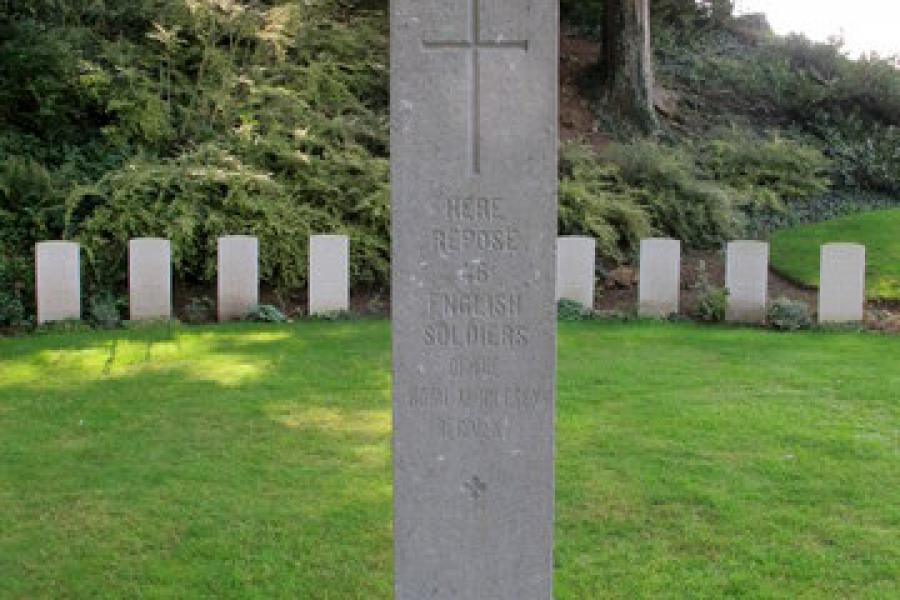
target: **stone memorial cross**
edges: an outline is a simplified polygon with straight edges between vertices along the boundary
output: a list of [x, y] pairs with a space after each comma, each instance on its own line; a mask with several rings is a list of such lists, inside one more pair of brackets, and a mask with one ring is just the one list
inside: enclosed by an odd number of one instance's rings
[[398, 600], [446, 599], [545, 600], [551, 599], [554, 473], [553, 444], [555, 373], [555, 247], [556, 241], [558, 0], [394, 0], [392, 7], [392, 255], [395, 596]]

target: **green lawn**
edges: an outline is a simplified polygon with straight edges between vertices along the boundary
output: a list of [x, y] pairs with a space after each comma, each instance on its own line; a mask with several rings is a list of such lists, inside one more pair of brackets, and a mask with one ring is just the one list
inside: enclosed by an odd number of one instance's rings
[[819, 286], [820, 245], [833, 242], [855, 242], [867, 246], [867, 296], [872, 299], [900, 300], [900, 208], [859, 214], [776, 232], [771, 238], [771, 262], [774, 269], [783, 275], [801, 284], [813, 287]]
[[[386, 322], [347, 322], [53, 335], [0, 341], [0, 598], [389, 598], [391, 594], [391, 536], [389, 330]], [[558, 412], [556, 598], [896, 598], [900, 580], [900, 338], [850, 333], [820, 332], [797, 334], [676, 324], [562, 323]]]

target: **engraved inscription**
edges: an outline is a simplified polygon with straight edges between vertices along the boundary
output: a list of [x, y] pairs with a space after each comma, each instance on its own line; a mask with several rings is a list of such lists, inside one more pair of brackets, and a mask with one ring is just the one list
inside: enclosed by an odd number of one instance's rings
[[453, 226], [444, 228], [435, 228], [432, 233], [433, 248], [442, 255], [452, 255], [475, 251], [484, 253], [488, 252], [501, 253], [515, 253], [522, 249], [521, 240], [521, 233], [518, 228], [513, 227], [491, 228], [475, 228]]
[[464, 317], [471, 318], [512, 318], [521, 316], [523, 307], [523, 293], [499, 293], [495, 294], [487, 293], [429, 293], [428, 306], [428, 315], [433, 318], [440, 319], [447, 319]]
[[446, 217], [451, 221], [483, 222], [488, 223], [505, 220], [501, 198], [493, 197], [492, 198], [471, 196], [467, 197], [456, 197], [448, 198], [446, 202]]
[[508, 419], [504, 417], [492, 419], [473, 417], [465, 418], [439, 418], [439, 432], [441, 439], [449, 441], [466, 440], [507, 440]]
[[465, 324], [457, 323], [450, 323], [441, 321], [426, 325], [423, 334], [423, 340], [426, 346], [465, 348], [472, 347], [481, 347], [510, 348], [526, 346], [529, 341], [529, 331], [527, 325], [508, 324], [471, 321]]
[[[432, 230], [432, 249], [444, 256], [451, 256], [465, 253], [491, 253], [508, 254], [517, 252], [525, 248], [520, 230], [508, 222], [503, 199], [499, 197], [462, 196], [451, 196], [442, 200], [443, 206], [442, 214], [446, 217], [447, 225], [437, 226]], [[469, 283], [484, 283], [490, 278], [490, 272], [486, 265], [478, 259], [467, 264], [461, 272]]]
[[[442, 256], [452, 259], [458, 255], [466, 255], [458, 264], [456, 279], [466, 291], [430, 291], [423, 296], [425, 313], [431, 321], [423, 325], [422, 340], [428, 347], [498, 349], [528, 346], [530, 331], [525, 321], [527, 295], [522, 291], [508, 291], [510, 284], [503, 282], [503, 257], [523, 250], [521, 236], [514, 222], [509, 222], [504, 198], [495, 196], [439, 194], [437, 201], [446, 225], [439, 225], [432, 230], [432, 249]], [[494, 256], [490, 262], [485, 256]]]
[[450, 359], [449, 364], [449, 370], [452, 377], [485, 378], [500, 378], [499, 357], [492, 355], [475, 356], [459, 355]]
[[463, 385], [459, 387], [425, 386], [415, 386], [406, 394], [407, 404], [411, 409], [436, 413], [435, 424], [439, 438], [446, 441], [501, 441], [508, 440], [517, 416], [531, 415], [548, 410], [552, 403], [552, 391], [520, 386]]
[[532, 413], [546, 409], [550, 406], [551, 391], [521, 386], [506, 386], [502, 387], [473, 385], [450, 388], [438, 386], [415, 386], [406, 393], [408, 407], [420, 410], [456, 410], [460, 409], [474, 411], [504, 413]]

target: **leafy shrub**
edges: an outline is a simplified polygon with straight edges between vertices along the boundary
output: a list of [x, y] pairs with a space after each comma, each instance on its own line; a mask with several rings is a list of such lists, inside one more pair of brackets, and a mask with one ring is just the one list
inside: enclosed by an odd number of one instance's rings
[[214, 318], [215, 314], [215, 302], [209, 297], [204, 296], [202, 297], [192, 297], [184, 307], [184, 314], [186, 322], [193, 324], [199, 324], [211, 322]]
[[817, 131], [824, 141], [829, 155], [833, 158], [835, 179], [840, 186], [847, 189], [855, 189], [894, 195], [900, 195], [900, 126], [890, 125], [864, 120], [855, 115], [836, 121], [830, 121], [817, 126]]
[[25, 308], [20, 298], [13, 294], [5, 291], [0, 291], [0, 326], [5, 327], [20, 327], [26, 323], [26, 313]]
[[699, 294], [697, 302], [696, 313], [696, 317], [702, 321], [716, 323], [723, 322], [726, 316], [729, 300], [729, 294], [728, 290], [720, 287], [712, 287]]
[[300, 288], [306, 283], [306, 241], [310, 233], [346, 232], [352, 239], [352, 282], [380, 288], [388, 283], [387, 22], [382, 15], [336, 0], [308, 3], [251, 3], [150, 0], [61, 3], [39, 0], [9, 7], [13, 20], [0, 43], [0, 156], [23, 155], [0, 163], [0, 252], [29, 257], [33, 242], [67, 235], [84, 245], [86, 289], [114, 289], [124, 282], [128, 237], [153, 235], [172, 238], [175, 273], [189, 281], [211, 280], [215, 263], [215, 237], [223, 233], [251, 233], [261, 238], [261, 278], [279, 288]]
[[814, 115], [844, 116], [858, 111], [868, 119], [891, 125], [900, 125], [900, 74], [892, 60], [872, 56], [855, 61], [844, 55], [840, 42], [826, 44], [813, 42], [801, 35], [761, 38], [752, 44], [744, 43], [735, 35], [721, 34], [702, 38], [707, 47], [698, 52], [678, 54], [678, 62], [687, 62], [687, 67], [675, 71], [694, 81], [701, 81], [721, 95], [733, 94], [744, 99], [747, 109], [765, 119], [771, 119], [773, 115], [784, 125], [795, 124], [806, 128]]
[[736, 236], [741, 227], [739, 218], [727, 189], [712, 182], [698, 179], [693, 158], [688, 149], [681, 147], [666, 147], [651, 141], [639, 141], [628, 144], [616, 144], [610, 147], [606, 157], [616, 166], [623, 181], [632, 188], [638, 202], [648, 214], [653, 228], [660, 233], [676, 238], [693, 247], [709, 247]]
[[276, 307], [272, 305], [256, 305], [250, 308], [244, 316], [245, 320], [266, 323], [283, 323], [287, 321], [286, 316]]
[[589, 147], [577, 144], [566, 144], [562, 149], [560, 160], [560, 187], [559, 230], [561, 235], [584, 235], [596, 239], [599, 256], [618, 262], [623, 261], [637, 250], [642, 238], [648, 237], [652, 232], [650, 217], [645, 208], [640, 205], [638, 192], [626, 184], [614, 165], [603, 164]]
[[809, 306], [804, 302], [791, 300], [785, 297], [782, 297], [770, 302], [767, 315], [767, 321], [772, 328], [785, 331], [792, 331], [810, 329], [813, 323]]
[[0, 252], [0, 327], [9, 327], [16, 328], [26, 325], [29, 320], [29, 309], [23, 300], [25, 290], [33, 290], [33, 262], [17, 258], [6, 258]]
[[58, 238], [63, 228], [64, 207], [58, 193], [54, 179], [46, 168], [31, 158], [19, 155], [9, 155], [0, 161], [0, 256], [20, 258], [31, 255], [35, 242]]
[[698, 294], [697, 299], [697, 305], [695, 309], [695, 317], [702, 321], [716, 323], [723, 322], [726, 317], [729, 299], [729, 291], [724, 288], [712, 285], [706, 267], [705, 261], [701, 261], [697, 278], [696, 289]]
[[[50, 24], [59, 22], [56, 15], [48, 14], [46, 23], [28, 17], [3, 21], [3, 34], [0, 38], [0, 78], [4, 82], [0, 89], [0, 122], [11, 122], [17, 130], [49, 141], [68, 142], [84, 131], [85, 127], [80, 121], [83, 114], [95, 108], [90, 98], [79, 90], [79, 45], [84, 42], [84, 30], [74, 27], [61, 27]], [[8, 2], [4, 7], [4, 18], [10, 9]], [[14, 3], [26, 5], [31, 2]]]
[[731, 128], [698, 145], [697, 157], [700, 170], [704, 178], [714, 180], [724, 184], [736, 191], [742, 208], [750, 214], [759, 210], [785, 210], [791, 205], [826, 192], [832, 186], [829, 176], [830, 162], [816, 147], [773, 134], [760, 138], [742, 129]]
[[102, 329], [112, 329], [120, 327], [122, 324], [121, 310], [123, 302], [111, 292], [107, 291], [103, 291], [91, 295], [89, 299], [89, 320], [95, 326]]
[[742, 229], [741, 218], [731, 199], [729, 189], [714, 182], [698, 179], [693, 155], [687, 147], [667, 147], [651, 141], [640, 141], [627, 144], [613, 144], [601, 158], [589, 148], [575, 143], [564, 146], [561, 156], [559, 230], [562, 235], [587, 235], [597, 239], [599, 256], [619, 263], [635, 254], [641, 239], [657, 233], [677, 238], [694, 247], [709, 247], [735, 236]]
[[751, 239], [766, 238], [770, 232], [807, 223], [816, 223], [848, 215], [862, 212], [900, 207], [900, 196], [896, 197], [850, 190], [836, 190], [826, 194], [809, 199], [800, 204], [792, 206], [790, 211], [757, 211], [749, 218], [747, 230]]
[[557, 308], [557, 316], [560, 321], [580, 321], [590, 318], [591, 314], [591, 310], [579, 302], [569, 299], [563, 298], [558, 301]]
[[561, 21], [569, 28], [584, 35], [599, 36], [601, 31], [603, 15], [604, 0], [560, 0], [560, 11]]
[[732, 16], [734, 9], [734, 0], [652, 0], [651, 16], [657, 28], [676, 30], [686, 36], [695, 35], [701, 31], [713, 29], [724, 25]]

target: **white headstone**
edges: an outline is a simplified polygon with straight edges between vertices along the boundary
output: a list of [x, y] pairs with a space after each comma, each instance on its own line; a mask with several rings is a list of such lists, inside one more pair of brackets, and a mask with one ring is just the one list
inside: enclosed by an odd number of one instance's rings
[[639, 288], [639, 315], [643, 317], [663, 318], [679, 311], [681, 275], [681, 241], [672, 239], [646, 239], [641, 242]]
[[152, 238], [132, 239], [129, 244], [129, 300], [131, 320], [164, 319], [171, 318], [172, 295], [171, 290], [171, 249], [169, 240]]
[[819, 323], [841, 323], [862, 321], [864, 316], [866, 256], [866, 250], [864, 246], [856, 244], [836, 243], [822, 246], [821, 251], [819, 298]]
[[36, 247], [36, 294], [38, 323], [43, 323], [81, 318], [80, 259], [80, 246], [75, 242], [50, 241], [38, 243]]
[[729, 292], [727, 319], [734, 322], [757, 323], [762, 322], [766, 319], [768, 286], [769, 245], [765, 242], [753, 241], [735, 241], [727, 245], [726, 287]]
[[554, 470], [555, 310], [557, 207], [558, 0], [392, 0], [391, 5], [392, 234], [393, 422], [395, 600], [550, 600], [552, 584]]
[[242, 318], [248, 310], [259, 302], [259, 277], [258, 256], [259, 250], [257, 238], [249, 236], [225, 236], [218, 239], [218, 319], [222, 321]]
[[349, 240], [347, 236], [339, 235], [317, 235], [310, 238], [309, 261], [309, 314], [313, 315], [339, 311], [349, 310]]
[[590, 309], [594, 308], [596, 240], [589, 237], [560, 237], [557, 241], [557, 300], [566, 299], [575, 301]]

